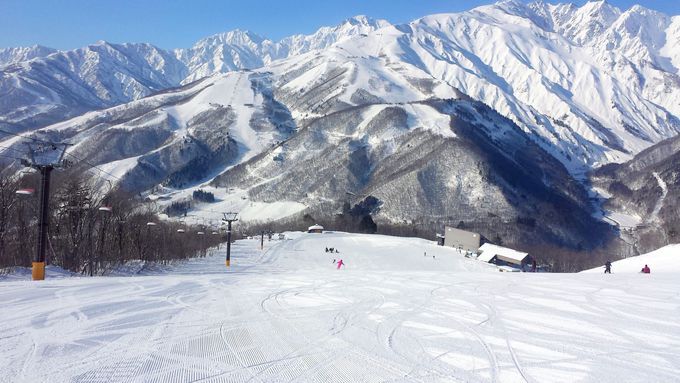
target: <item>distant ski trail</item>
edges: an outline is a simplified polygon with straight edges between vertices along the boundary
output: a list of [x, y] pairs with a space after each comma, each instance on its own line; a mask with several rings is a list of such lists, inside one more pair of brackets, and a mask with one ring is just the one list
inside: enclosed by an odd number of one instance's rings
[[652, 220], [654, 219], [658, 219], [658, 215], [662, 207], [668, 192], [668, 188], [667, 185], [657, 172], [653, 172], [653, 175], [657, 181], [658, 184], [662, 191], [662, 195], [661, 196], [656, 203], [653, 211], [650, 216]]

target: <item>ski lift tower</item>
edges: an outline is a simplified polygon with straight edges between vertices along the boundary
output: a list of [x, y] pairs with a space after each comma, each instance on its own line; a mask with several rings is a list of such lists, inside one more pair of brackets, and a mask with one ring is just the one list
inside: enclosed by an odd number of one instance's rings
[[230, 267], [230, 249], [231, 243], [232, 223], [239, 220], [237, 218], [238, 213], [228, 212], [227, 213], [223, 213], [223, 217], [222, 221], [227, 223], [227, 242], [226, 263], [226, 267]]
[[68, 144], [60, 143], [44, 143], [34, 142], [32, 143], [27, 143], [30, 158], [26, 160], [21, 160], [23, 165], [38, 170], [41, 175], [39, 222], [38, 243], [37, 250], [32, 265], [32, 280], [45, 280], [45, 253], [47, 241], [47, 233], [49, 222], [49, 196], [50, 178], [52, 170], [63, 165], [63, 158]]

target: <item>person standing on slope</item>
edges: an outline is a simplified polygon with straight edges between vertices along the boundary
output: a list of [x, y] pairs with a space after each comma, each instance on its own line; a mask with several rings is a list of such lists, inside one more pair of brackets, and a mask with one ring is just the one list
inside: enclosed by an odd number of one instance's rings
[[611, 265], [612, 265], [611, 261], [607, 260], [605, 264], [605, 269], [604, 273], [608, 273], [611, 274]]
[[339, 270], [344, 264], [343, 260], [341, 258], [337, 263], [337, 269]]

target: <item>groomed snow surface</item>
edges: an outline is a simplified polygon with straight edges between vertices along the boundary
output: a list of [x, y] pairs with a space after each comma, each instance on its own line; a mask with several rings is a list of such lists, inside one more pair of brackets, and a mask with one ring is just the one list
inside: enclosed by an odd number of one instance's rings
[[[630, 274], [594, 274], [499, 273], [495, 268], [424, 240], [338, 233], [311, 234], [291, 233], [288, 240], [265, 241], [265, 251], [259, 250], [259, 240], [244, 240], [235, 242], [231, 269], [224, 268], [224, 247], [209, 257], [195, 259], [175, 266], [145, 271], [136, 276], [82, 278], [48, 274], [47, 281], [35, 282], [5, 278], [0, 287], [0, 382], [193, 382], [680, 382], [680, 286], [677, 273], [656, 274], [652, 265], [652, 275]], [[332, 259], [343, 259], [347, 267], [337, 271]], [[339, 254], [326, 254], [325, 247], [338, 248]]]

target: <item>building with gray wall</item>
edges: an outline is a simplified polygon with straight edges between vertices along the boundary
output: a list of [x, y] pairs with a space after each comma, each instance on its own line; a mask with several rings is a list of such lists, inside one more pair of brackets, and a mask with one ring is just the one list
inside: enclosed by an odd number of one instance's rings
[[465, 251], [477, 252], [480, 246], [480, 235], [477, 233], [467, 231], [447, 226], [445, 227], [444, 240], [444, 245], [456, 248], [459, 248]]

